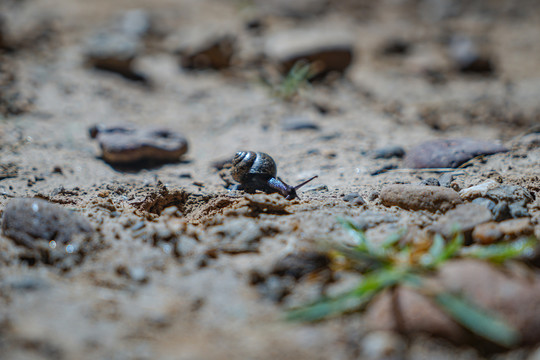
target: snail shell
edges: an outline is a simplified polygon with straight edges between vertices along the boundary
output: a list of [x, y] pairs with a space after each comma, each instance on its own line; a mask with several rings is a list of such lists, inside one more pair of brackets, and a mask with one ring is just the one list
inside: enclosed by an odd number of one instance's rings
[[248, 151], [241, 151], [236, 154], [232, 161], [232, 165], [231, 174], [233, 178], [241, 184], [241, 188], [246, 191], [252, 193], [258, 190], [269, 194], [278, 192], [287, 199], [291, 200], [299, 197], [295, 191], [318, 176], [315, 176], [293, 187], [287, 184], [277, 177], [277, 167], [275, 161], [267, 153]]
[[277, 173], [277, 167], [275, 161], [267, 154], [262, 152], [244, 151], [236, 153], [236, 154], [232, 161], [233, 166], [231, 172], [233, 179], [243, 184], [249, 181], [253, 177], [261, 175], [264, 177], [269, 176], [267, 178], [276, 177]]

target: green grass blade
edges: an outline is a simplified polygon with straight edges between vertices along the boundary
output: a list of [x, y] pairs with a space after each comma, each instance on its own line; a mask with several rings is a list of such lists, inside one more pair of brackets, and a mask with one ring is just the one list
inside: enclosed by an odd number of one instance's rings
[[364, 294], [362, 297], [350, 292], [336, 297], [323, 299], [312, 304], [291, 310], [287, 314], [286, 319], [292, 321], [309, 321], [307, 322], [318, 321], [330, 317], [357, 310], [364, 306], [372, 297], [375, 294]]
[[372, 272], [364, 277], [358, 286], [354, 289], [338, 296], [321, 300], [309, 305], [289, 311], [287, 315], [287, 320], [304, 321], [317, 321], [329, 317], [360, 309], [380, 291], [396, 284], [403, 278], [405, 274], [394, 269], [384, 269]]
[[523, 239], [507, 243], [494, 244], [486, 246], [472, 246], [467, 248], [463, 248], [460, 255], [473, 257], [475, 258], [488, 260], [500, 263], [513, 258], [529, 255], [533, 253], [536, 246], [538, 246], [538, 240], [534, 238]]
[[338, 216], [337, 220], [343, 228], [349, 232], [356, 241], [358, 249], [363, 250], [363, 249], [368, 250], [368, 241], [363, 230], [359, 228], [350, 220]]
[[505, 322], [493, 314], [489, 313], [477, 305], [470, 302], [459, 296], [453, 295], [449, 293], [440, 293], [434, 296], [435, 301], [440, 305], [442, 309], [450, 315], [455, 320], [474, 333], [495, 343], [506, 347], [510, 347], [515, 345], [520, 341], [518, 332]]

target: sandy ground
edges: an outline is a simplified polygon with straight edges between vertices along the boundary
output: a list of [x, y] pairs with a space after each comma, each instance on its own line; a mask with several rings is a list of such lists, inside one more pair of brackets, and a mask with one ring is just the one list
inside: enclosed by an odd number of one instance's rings
[[[396, 216], [399, 221], [371, 228], [367, 234], [380, 239], [406, 225], [427, 226], [441, 215], [384, 207], [374, 195], [387, 183], [416, 183], [440, 173], [401, 170], [369, 175], [389, 164], [402, 168], [401, 159], [373, 159], [372, 150], [396, 144], [407, 150], [424, 140], [467, 137], [504, 142], [512, 151], [483, 159], [462, 170], [457, 183], [462, 189], [498, 175], [507, 184], [523, 185], [539, 198], [540, 148], [523, 146], [521, 135], [540, 123], [540, 8], [535, 1], [453, 2], [452, 6], [443, 1], [332, 2], [319, 14], [314, 4], [304, 5], [300, 19], [279, 15], [280, 4], [236, 1], [105, 1], [31, 0], [1, 2], [0, 7], [12, 48], [1, 54], [2, 70], [16, 77], [5, 89], [18, 92], [19, 113], [5, 113], [0, 122], [0, 162], [17, 169], [16, 175], [0, 180], [0, 210], [14, 197], [41, 197], [57, 203], [87, 218], [96, 230], [95, 245], [80, 262], [65, 269], [21, 257], [19, 247], [3, 235], [0, 241], [0, 359], [356, 359], [363, 353], [360, 340], [367, 330], [361, 315], [355, 314], [315, 324], [290, 323], [283, 320], [285, 308], [318, 298], [321, 280], [301, 281], [296, 292], [277, 303], [276, 296], [253, 285], [253, 274], [267, 274], [278, 260], [297, 251], [317, 249], [321, 241], [338, 241], [348, 237], [336, 221], [337, 216], [360, 218], [369, 210]], [[259, 80], [259, 65], [253, 60], [267, 36], [284, 29], [326, 27], [351, 33], [356, 56], [343, 78], [307, 86], [292, 102], [276, 98]], [[190, 149], [181, 162], [134, 170], [114, 168], [101, 159], [98, 142], [88, 136], [88, 128], [99, 123], [157, 124], [186, 135]], [[138, 53], [135, 67], [149, 79], [149, 86], [84, 66], [85, 40], [95, 31], [115, 22], [127, 9], [146, 9], [158, 30]], [[228, 191], [213, 164], [231, 157], [239, 150], [264, 151], [276, 160], [279, 176], [292, 185], [315, 174], [319, 177], [299, 192], [301, 199], [289, 202], [276, 195], [261, 195], [245, 200], [243, 193]], [[231, 69], [193, 72], [181, 69], [167, 42], [168, 36], [194, 26], [225, 28], [236, 35], [238, 43]], [[444, 40], [456, 32], [477, 39], [495, 64], [494, 76], [467, 75], [454, 70]], [[483, 357], [471, 347], [460, 347], [424, 337], [409, 338], [409, 358]], [[305, 117], [320, 127], [316, 130], [284, 131], [281, 119], [293, 116]], [[406, 55], [384, 56], [379, 52], [389, 40], [404, 39], [411, 48]], [[367, 203], [361, 206], [343, 201], [343, 195], [358, 192]], [[256, 17], [264, 24], [258, 35], [246, 30], [245, 23]], [[540, 234], [539, 206], [529, 208], [536, 234]], [[150, 212], [146, 211], [159, 191], [166, 199]], [[532, 349], [510, 353], [509, 358], [525, 358]], [[178, 209], [171, 209], [184, 195], [190, 199]], [[262, 212], [255, 202], [263, 201], [270, 210]]]

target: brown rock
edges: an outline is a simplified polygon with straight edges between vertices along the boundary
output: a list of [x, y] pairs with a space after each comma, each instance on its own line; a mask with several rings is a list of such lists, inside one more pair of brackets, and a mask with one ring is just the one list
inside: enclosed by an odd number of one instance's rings
[[[521, 336], [522, 344], [532, 344], [540, 341], [540, 278], [532, 273], [528, 276], [511, 275], [486, 262], [475, 260], [455, 260], [443, 265], [436, 279], [443, 287], [442, 291], [460, 295], [477, 305], [499, 316], [504, 321], [517, 330]], [[408, 334], [423, 333], [443, 337], [458, 343], [468, 343], [472, 340], [468, 333], [431, 300], [406, 287], [399, 287], [393, 295], [388, 291], [383, 293], [376, 297], [367, 310], [367, 321], [370, 328], [376, 330], [390, 330], [404, 332]]]
[[486, 262], [475, 260], [460, 260], [449, 262], [442, 267], [438, 277], [445, 288], [452, 293], [462, 294], [468, 299], [490, 311], [500, 314], [501, 318], [516, 329], [521, 335], [523, 344], [532, 344], [540, 341], [540, 277], [531, 272], [531, 276], [523, 276], [511, 275]]
[[320, 28], [315, 28], [311, 29], [298, 29], [279, 32], [269, 36], [265, 46], [265, 55], [279, 66], [282, 73], [285, 74], [299, 61], [303, 60], [310, 64], [314, 76], [321, 77], [331, 72], [344, 73], [352, 62], [353, 52], [352, 42], [348, 40], [348, 35], [336, 30], [331, 31]]
[[396, 184], [386, 186], [381, 190], [380, 197], [383, 205], [388, 206], [397, 206], [409, 210], [426, 210], [434, 212], [439, 211], [444, 212], [454, 207], [462, 202], [457, 192], [451, 189], [437, 186], [411, 185], [400, 185]]
[[417, 146], [407, 152], [405, 158], [405, 166], [409, 168], [456, 168], [472, 158], [481, 155], [489, 155], [501, 152], [505, 152], [509, 150], [502, 145], [489, 141], [484, 141], [469, 139], [439, 139], [428, 141]]
[[230, 30], [211, 28], [205, 26], [186, 29], [182, 29], [177, 33], [172, 35], [168, 40], [169, 46], [174, 53], [180, 55], [180, 64], [184, 69], [193, 70], [198, 70], [211, 69], [220, 70], [230, 67], [235, 53], [235, 46], [236, 38]]
[[517, 219], [512, 219], [500, 222], [501, 223], [491, 222], [481, 224], [475, 227], [472, 236], [474, 242], [482, 244], [489, 244], [503, 240], [513, 240], [519, 237], [531, 235], [534, 233], [534, 228], [529, 218], [521, 218]]
[[98, 125], [90, 128], [90, 135], [98, 140], [102, 151], [102, 155], [104, 160], [110, 163], [119, 164], [128, 164], [148, 160], [158, 162], [171, 162], [178, 161], [181, 156], [187, 152], [188, 148], [187, 140], [181, 135], [170, 130], [162, 128], [146, 127], [138, 127], [130, 125], [106, 126]]
[[411, 289], [406, 287], [398, 287], [393, 295], [389, 290], [378, 295], [369, 306], [366, 313], [368, 327], [373, 330], [390, 330], [409, 334], [424, 333], [449, 339], [458, 343], [466, 341], [467, 335], [465, 330], [441, 310], [434, 302]]
[[492, 220], [492, 214], [487, 208], [481, 205], [472, 203], [462, 204], [449, 211], [427, 229], [431, 232], [438, 233], [447, 238], [451, 237], [457, 229], [464, 234], [467, 240], [470, 240], [471, 233], [475, 226]]
[[487, 222], [489, 223], [478, 224], [474, 229], [472, 233], [472, 238], [474, 242], [485, 245], [500, 241], [504, 235], [496, 222]]

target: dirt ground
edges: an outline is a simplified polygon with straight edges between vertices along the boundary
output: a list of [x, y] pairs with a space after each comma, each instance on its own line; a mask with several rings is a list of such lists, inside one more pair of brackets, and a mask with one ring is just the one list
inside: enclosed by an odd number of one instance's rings
[[[255, 279], [271, 272], [276, 262], [290, 254], [319, 249], [321, 242], [346, 241], [349, 237], [336, 220], [338, 216], [358, 219], [375, 212], [395, 219], [369, 228], [368, 235], [378, 240], [407, 225], [426, 227], [442, 214], [383, 206], [376, 196], [386, 184], [414, 184], [442, 173], [404, 169], [402, 159], [374, 159], [372, 151], [397, 144], [407, 151], [425, 140], [467, 137], [504, 143], [511, 151], [473, 161], [455, 181], [461, 189], [498, 176], [504, 184], [525, 186], [537, 199], [528, 209], [537, 238], [540, 234], [540, 147], [522, 141], [540, 122], [540, 7], [536, 1], [298, 1], [296, 10], [283, 1], [163, 0], [145, 1], [3, 0], [0, 5], [3, 21], [1, 65], [0, 163], [4, 172], [0, 181], [0, 210], [16, 197], [41, 197], [86, 217], [96, 231], [92, 247], [79, 262], [62, 267], [25, 257], [11, 239], [0, 235], [0, 359], [354, 359], [367, 357], [362, 340], [369, 331], [361, 314], [352, 314], [312, 324], [284, 321], [285, 309], [317, 299], [324, 281], [315, 276], [298, 281], [290, 294], [268, 286], [262, 290]], [[275, 32], [298, 28], [341, 30], [351, 36], [354, 56], [345, 74], [307, 85], [291, 100], [276, 97], [260, 80], [262, 70], [276, 65], [261, 55], [264, 41]], [[159, 125], [184, 134], [190, 147], [180, 162], [135, 169], [109, 166], [102, 158], [98, 142], [87, 134], [94, 124]], [[85, 64], [86, 39], [132, 9], [144, 9], [152, 20], [152, 29], [132, 66], [148, 81], [135, 81]], [[214, 163], [230, 159], [239, 150], [265, 151], [276, 160], [279, 176], [292, 185], [316, 174], [318, 178], [299, 191], [300, 199], [289, 202], [278, 195], [250, 195], [226, 189]], [[203, 27], [234, 34], [236, 41], [230, 69], [194, 71], [183, 69], [169, 43], [189, 29]], [[473, 347], [423, 335], [407, 336], [406, 347], [396, 358], [500, 358], [525, 359], [537, 349], [533, 346], [485, 355]], [[490, 74], [470, 74], [457, 70], [448, 52], [448, 39], [457, 33], [473, 39], [495, 68]], [[293, 117], [308, 119], [318, 129], [286, 130], [282, 120]], [[345, 194], [358, 193], [365, 201], [364, 205], [344, 201]], [[382, 51], [397, 41], [405, 44], [406, 50]], [[390, 165], [398, 169], [371, 175]]]

